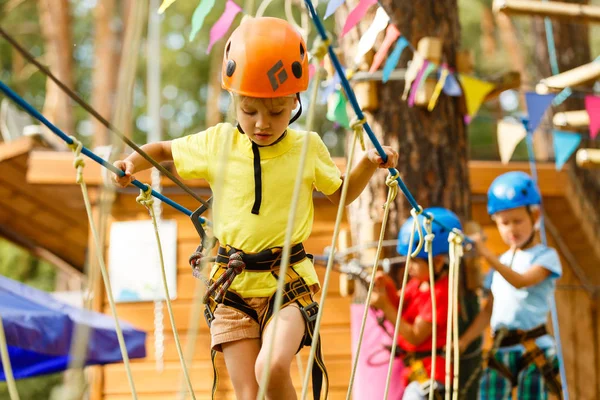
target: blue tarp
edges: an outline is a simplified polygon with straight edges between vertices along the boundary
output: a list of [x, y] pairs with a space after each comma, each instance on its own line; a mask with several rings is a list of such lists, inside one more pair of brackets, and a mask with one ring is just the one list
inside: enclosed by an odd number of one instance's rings
[[[4, 277], [0, 275], [0, 313], [5, 331], [13, 373], [16, 379], [29, 377], [63, 371], [67, 369], [71, 358], [69, 352], [77, 325], [89, 327], [90, 331], [85, 365], [93, 365], [123, 362], [115, 329], [114, 319], [110, 316], [78, 308], [62, 303], [49, 294]], [[130, 358], [143, 358], [146, 354], [145, 343], [146, 333], [134, 328], [129, 324], [120, 321], [128, 353]], [[0, 381], [6, 380], [4, 370], [0, 362]]]

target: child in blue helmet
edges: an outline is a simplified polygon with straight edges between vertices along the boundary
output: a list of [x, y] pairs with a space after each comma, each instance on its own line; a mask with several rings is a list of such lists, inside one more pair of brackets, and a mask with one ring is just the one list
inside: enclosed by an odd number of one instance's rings
[[[401, 316], [402, 320], [399, 331], [398, 345], [407, 367], [402, 378], [406, 387], [402, 400], [427, 399], [432, 362], [431, 358], [433, 318], [428, 260], [428, 255], [423, 247], [416, 257], [410, 261], [409, 270], [410, 279], [405, 289], [405, 297]], [[445, 374], [445, 362], [442, 351], [446, 343], [446, 335], [448, 304], [448, 276], [447, 271], [449, 247], [448, 236], [453, 229], [462, 229], [460, 221], [455, 214], [445, 208], [430, 208], [423, 211], [442, 224], [432, 223], [432, 232], [435, 236], [432, 245], [435, 287], [437, 340], [438, 355], [436, 359], [434, 376], [437, 382], [437, 395], [442, 391]], [[382, 310], [387, 320], [395, 323], [399, 304], [397, 298], [387, 295], [390, 284], [390, 278], [380, 273], [376, 279], [375, 288], [370, 305]], [[408, 256], [410, 236], [414, 218], [410, 217], [403, 225], [399, 233], [397, 250], [400, 255]], [[412, 247], [413, 251], [417, 248], [418, 236], [415, 232]], [[418, 220], [423, 230], [425, 217], [419, 214]]]
[[491, 293], [489, 300], [471, 326], [460, 339], [460, 347], [464, 348], [473, 340], [480, 336], [490, 322], [495, 344], [488, 358], [488, 364], [480, 383], [480, 400], [511, 399], [513, 387], [517, 387], [519, 399], [547, 399], [549, 391], [560, 395], [560, 385], [556, 373], [554, 342], [546, 331], [547, 318], [555, 290], [555, 281], [562, 273], [559, 257], [555, 250], [541, 244], [536, 235], [536, 227], [540, 214], [541, 195], [533, 180], [524, 172], [509, 172], [496, 178], [488, 190], [488, 213], [496, 223], [501, 238], [511, 248], [498, 258], [483, 242], [481, 237], [473, 237], [480, 256], [485, 258], [493, 270], [490, 289]]

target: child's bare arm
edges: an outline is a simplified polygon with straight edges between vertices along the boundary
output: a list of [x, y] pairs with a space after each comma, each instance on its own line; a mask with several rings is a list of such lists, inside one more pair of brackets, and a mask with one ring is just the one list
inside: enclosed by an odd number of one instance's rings
[[[117, 186], [125, 187], [131, 183], [134, 178], [133, 174], [140, 171], [150, 168], [152, 166], [149, 162], [136, 152], [135, 152], [123, 160], [115, 161], [114, 166], [125, 172], [125, 176], [121, 177], [115, 175], [113, 179]], [[153, 159], [160, 163], [161, 162], [173, 160], [170, 141], [163, 141], [161, 142], [150, 143], [142, 146], [141, 149]]]
[[493, 307], [493, 303], [494, 299], [491, 293], [486, 303], [477, 316], [473, 320], [469, 326], [466, 330], [461, 336], [459, 340], [459, 346], [461, 353], [476, 339], [481, 336], [490, 323]]
[[[387, 156], [387, 160], [385, 164], [375, 149], [368, 150], [356, 166], [342, 179], [350, 179], [347, 183], [349, 186], [345, 201], [345, 205], [352, 203], [362, 192], [368, 183], [375, 171], [379, 168], [395, 168], [398, 160], [398, 153], [390, 147], [384, 145], [383, 149]], [[327, 197], [336, 205], [340, 204], [341, 197], [342, 185], [338, 190]]]

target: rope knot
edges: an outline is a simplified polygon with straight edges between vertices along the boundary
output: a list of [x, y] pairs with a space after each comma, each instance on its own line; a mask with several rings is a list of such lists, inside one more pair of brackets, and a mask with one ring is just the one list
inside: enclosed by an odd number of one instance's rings
[[424, 222], [424, 226], [426, 233], [425, 238], [424, 236], [425, 244], [425, 250], [428, 254], [433, 252], [433, 241], [435, 237], [435, 233], [434, 235], [432, 229], [433, 216], [429, 214], [425, 216]]
[[386, 180], [386, 184], [388, 187], [392, 187], [393, 186], [397, 187], [398, 185], [399, 172], [395, 169], [393, 174], [390, 172], [387, 177]]
[[79, 184], [83, 183], [83, 169], [85, 166], [85, 162], [82, 156], [81, 157], [81, 152], [83, 148], [83, 144], [73, 136], [70, 136], [72, 143], [68, 144], [68, 146], [73, 152], [75, 156], [73, 162], [73, 166], [76, 170], [76, 182]]
[[359, 140], [362, 150], [365, 152], [366, 148], [363, 135], [363, 125], [367, 123], [366, 118], [358, 119], [355, 117], [351, 122], [349, 127], [353, 130], [355, 135]]
[[319, 36], [317, 36], [317, 37], [313, 43], [313, 46], [312, 55], [320, 61], [324, 58], [328, 51], [328, 49], [331, 44], [331, 41], [328, 37], [325, 41]]
[[136, 197], [136, 202], [148, 208], [150, 208], [153, 206], [154, 200], [152, 196], [152, 190], [150, 186], [146, 184], [147, 188], [145, 191], [141, 189], [140, 190], [140, 195]]
[[228, 264], [228, 268], [232, 269], [235, 275], [239, 275], [245, 268], [245, 263], [240, 252], [237, 252], [230, 256], [230, 258]]

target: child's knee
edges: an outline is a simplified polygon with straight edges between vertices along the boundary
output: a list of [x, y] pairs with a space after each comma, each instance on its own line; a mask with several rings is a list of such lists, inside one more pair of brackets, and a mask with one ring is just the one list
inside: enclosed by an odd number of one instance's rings
[[[290, 362], [279, 357], [273, 356], [271, 360], [269, 371], [269, 387], [276, 385], [290, 378], [290, 370], [291, 366]], [[266, 357], [259, 355], [256, 362], [255, 367], [256, 380], [260, 383], [263, 375], [266, 369]]]

